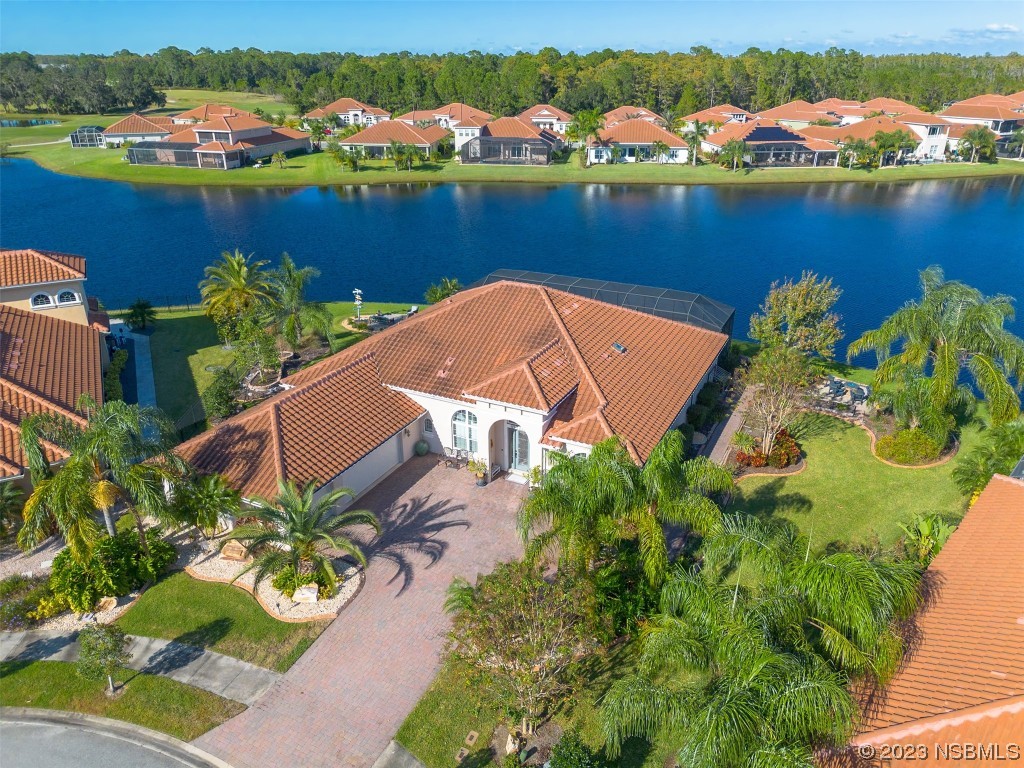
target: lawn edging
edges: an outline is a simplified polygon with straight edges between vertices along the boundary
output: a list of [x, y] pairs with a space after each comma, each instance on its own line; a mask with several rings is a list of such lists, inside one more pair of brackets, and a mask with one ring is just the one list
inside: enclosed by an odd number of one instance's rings
[[805, 471], [808, 463], [806, 459], [802, 457], [799, 463], [793, 467], [791, 471], [785, 471], [790, 468], [773, 472], [755, 472], [745, 473], [737, 477], [734, 482], [738, 483], [747, 478], [758, 477], [788, 477], [797, 475]]

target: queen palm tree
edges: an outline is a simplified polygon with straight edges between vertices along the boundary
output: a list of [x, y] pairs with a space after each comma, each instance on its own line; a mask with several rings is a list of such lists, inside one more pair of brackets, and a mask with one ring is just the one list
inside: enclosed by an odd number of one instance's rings
[[[1014, 317], [1013, 297], [1006, 295], [984, 296], [979, 290], [958, 281], [947, 281], [940, 266], [931, 266], [920, 273], [922, 298], [908, 303], [887, 318], [878, 329], [867, 331], [849, 346], [848, 359], [864, 352], [875, 351], [880, 361], [875, 377], [876, 384], [883, 385], [897, 381], [909, 368], [929, 377], [931, 400], [940, 411], [951, 412], [960, 396], [959, 379], [965, 370], [988, 404], [993, 423], [999, 424], [1016, 418], [1021, 410], [1016, 382], [1024, 381], [1024, 340], [1007, 331], [1004, 324]], [[893, 355], [893, 345], [899, 345], [898, 351]]]
[[567, 137], [571, 142], [580, 144], [584, 166], [589, 167], [589, 156], [586, 146], [589, 140], [600, 141], [600, 133], [604, 126], [604, 116], [597, 109], [591, 110], [580, 110], [576, 112], [571, 123], [567, 126], [566, 133]]
[[[21, 440], [32, 473], [34, 488], [23, 508], [24, 525], [19, 533], [19, 545], [26, 547], [36, 546], [57, 528], [75, 559], [85, 560], [101, 533], [94, 516], [102, 512], [108, 535], [115, 534], [112, 510], [122, 503], [135, 519], [143, 549], [147, 552], [143, 516], [171, 517], [165, 486], [176, 484], [185, 473], [185, 463], [169, 450], [175, 442], [173, 427], [158, 409], [111, 401], [99, 407], [86, 395], [79, 402], [79, 409], [87, 413], [87, 418], [79, 420], [57, 413], [36, 414], [23, 421]], [[63, 464], [54, 471], [47, 458], [46, 444], [54, 445], [68, 454]]]
[[690, 127], [684, 132], [683, 137], [687, 144], [690, 150], [691, 160], [692, 165], [696, 167], [697, 161], [697, 157], [699, 153], [702, 141], [707, 137], [711, 130], [711, 124], [702, 122], [695, 119]]
[[238, 317], [260, 309], [274, 301], [274, 293], [270, 276], [264, 268], [268, 262], [264, 260], [252, 261], [253, 253], [246, 257], [236, 248], [234, 253], [222, 252], [221, 261], [205, 268], [205, 279], [199, 284], [203, 307], [208, 315], [215, 318], [219, 316]]
[[866, 164], [874, 152], [871, 143], [863, 139], [855, 139], [848, 136], [843, 146], [843, 150], [846, 154], [848, 161], [848, 169], [852, 170], [855, 163], [860, 164]]
[[278, 480], [278, 494], [272, 499], [256, 498], [247, 513], [256, 519], [254, 523], [238, 527], [225, 538], [241, 541], [254, 558], [253, 562], [236, 575], [236, 579], [249, 572], [255, 572], [255, 585], [288, 569], [294, 574], [296, 586], [314, 582], [332, 592], [337, 586], [337, 576], [328, 553], [332, 550], [343, 551], [365, 567], [366, 559], [360, 547], [342, 533], [354, 525], [367, 525], [379, 534], [379, 524], [372, 512], [364, 510], [348, 510], [336, 514], [335, 506], [345, 497], [353, 497], [355, 492], [346, 488], [334, 489], [315, 499], [316, 484], [311, 482], [301, 489], [292, 481]]
[[[892, 413], [898, 425], [904, 429], [919, 429], [925, 432], [942, 448], [946, 445], [955, 426], [955, 419], [949, 410], [937, 406], [932, 397], [933, 382], [915, 369], [909, 368], [900, 374], [891, 385], [877, 389], [871, 396], [872, 402]], [[958, 385], [954, 391], [950, 406], [954, 408], [960, 407], [971, 408], [975, 402], [974, 395], [966, 385]]]
[[992, 131], [985, 126], [978, 125], [964, 132], [957, 146], [970, 152], [970, 163], [976, 163], [979, 157], [991, 157], [995, 152], [995, 136]]
[[651, 150], [654, 157], [658, 163], [664, 163], [670, 150], [669, 146], [665, 142], [659, 141], [654, 141], [651, 146]]
[[1018, 159], [1024, 159], [1024, 127], [1017, 127], [1011, 134], [1006, 144], [1007, 149], [1018, 148]]
[[294, 350], [299, 346], [305, 334], [309, 331], [313, 331], [326, 340], [330, 340], [332, 317], [325, 304], [307, 300], [305, 294], [309, 282], [320, 275], [319, 270], [313, 267], [298, 267], [287, 253], [282, 253], [280, 267], [271, 274], [271, 281], [274, 297], [274, 302], [268, 305], [270, 319], [277, 331]]
[[966, 456], [960, 457], [952, 475], [954, 481], [963, 493], [973, 496], [980, 494], [995, 473], [1008, 475], [1024, 454], [1024, 414], [1015, 419], [993, 427], [984, 433], [981, 444], [972, 449]]
[[746, 143], [739, 139], [731, 139], [724, 144], [719, 154], [719, 162], [724, 163], [731, 164], [733, 173], [744, 163], [744, 158], [748, 153], [748, 149]]
[[212, 474], [187, 479], [175, 490], [173, 511], [178, 520], [184, 524], [194, 525], [205, 535], [209, 536], [216, 530], [225, 516], [239, 517], [241, 507], [241, 497], [239, 492], [232, 487], [222, 475]]

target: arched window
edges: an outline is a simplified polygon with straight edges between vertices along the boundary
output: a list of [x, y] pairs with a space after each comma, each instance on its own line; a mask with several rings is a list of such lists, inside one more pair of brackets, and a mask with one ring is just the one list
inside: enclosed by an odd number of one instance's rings
[[478, 448], [477, 439], [477, 418], [474, 414], [461, 409], [452, 416], [452, 426], [453, 448], [463, 450], [476, 454]]
[[39, 293], [32, 296], [30, 301], [32, 308], [44, 308], [53, 306], [53, 299], [47, 294], [43, 293]]
[[74, 291], [68, 290], [64, 290], [59, 293], [57, 297], [57, 304], [70, 304], [79, 302], [79, 297]]

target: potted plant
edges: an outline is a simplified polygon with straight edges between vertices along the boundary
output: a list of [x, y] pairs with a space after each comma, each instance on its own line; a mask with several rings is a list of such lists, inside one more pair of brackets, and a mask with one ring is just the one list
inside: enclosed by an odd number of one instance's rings
[[485, 486], [487, 481], [488, 466], [486, 462], [481, 460], [473, 459], [468, 462], [467, 466], [470, 472], [471, 472], [477, 476], [477, 486]]

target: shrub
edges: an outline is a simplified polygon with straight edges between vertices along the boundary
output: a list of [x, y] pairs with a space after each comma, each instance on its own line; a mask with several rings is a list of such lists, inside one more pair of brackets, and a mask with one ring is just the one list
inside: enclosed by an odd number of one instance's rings
[[299, 577], [291, 566], [287, 566], [275, 575], [272, 581], [272, 586], [290, 599], [293, 598], [295, 590], [303, 586], [316, 583], [318, 589], [318, 599], [328, 599], [333, 597], [331, 586], [324, 583], [313, 574]]
[[898, 464], [909, 465], [917, 465], [927, 463], [938, 458], [942, 448], [938, 443], [921, 429], [914, 428], [899, 431], [891, 435], [880, 438], [876, 444], [876, 453], [879, 457]]
[[710, 409], [698, 402], [691, 406], [687, 412], [687, 423], [691, 424], [697, 430], [703, 429], [707, 423], [710, 413]]
[[238, 384], [230, 370], [225, 369], [217, 373], [209, 387], [202, 393], [202, 401], [208, 417], [219, 418], [225, 418], [233, 414], [235, 409], [235, 394], [238, 388]]
[[736, 462], [742, 466], [756, 468], [761, 468], [767, 466], [768, 458], [764, 453], [759, 450], [753, 450], [751, 451], [738, 451], [735, 456]]
[[103, 389], [106, 400], [123, 400], [123, 389], [120, 379], [120, 375], [126, 365], [128, 358], [128, 352], [123, 349], [118, 349], [113, 354], [109, 365], [103, 377]]
[[774, 445], [771, 452], [766, 459], [769, 466], [780, 469], [793, 465], [799, 461], [801, 453], [799, 446], [788, 430], [783, 429], [777, 433]]
[[32, 578], [20, 575], [15, 575], [0, 581], [0, 630], [9, 631], [19, 631], [30, 627], [38, 620], [35, 613], [40, 603], [51, 596], [47, 577], [36, 577]]
[[656, 611], [659, 595], [644, 574], [638, 546], [635, 541], [625, 541], [619, 549], [614, 560], [598, 569], [595, 574], [594, 583], [599, 614], [611, 618], [613, 630], [616, 636], [635, 634], [640, 622]]
[[90, 612], [101, 597], [125, 595], [157, 577], [177, 557], [174, 547], [161, 539], [159, 529], [152, 529], [146, 533], [150, 553], [148, 557], [142, 552], [137, 531], [124, 532], [101, 540], [86, 563], [75, 562], [68, 550], [61, 552], [54, 560], [49, 584], [55, 603], [46, 605], [48, 610], [68, 608], [78, 613]]
[[571, 730], [564, 733], [558, 743], [553, 746], [550, 761], [550, 768], [600, 768], [602, 762], [584, 743], [576, 730]]

